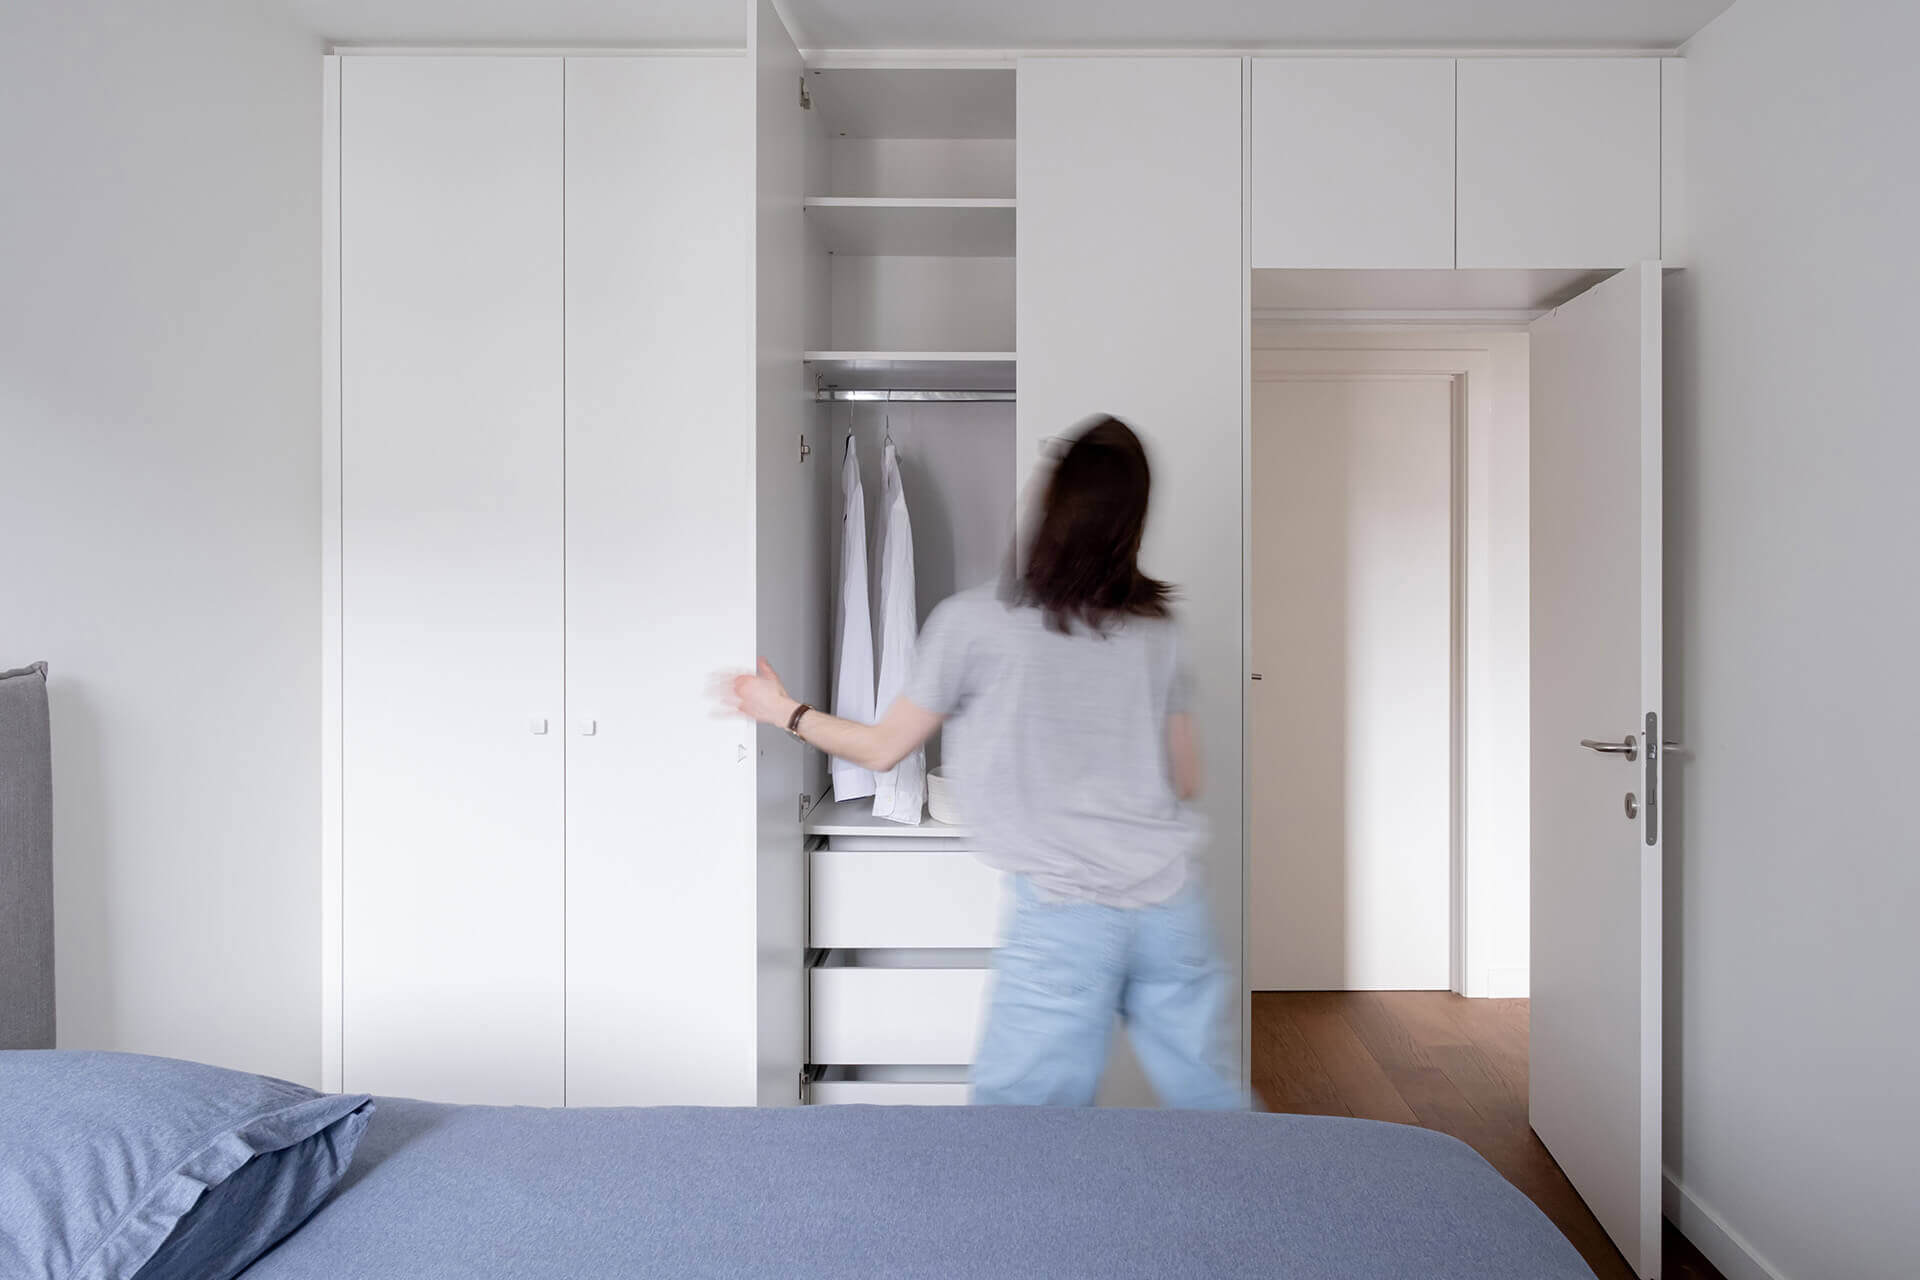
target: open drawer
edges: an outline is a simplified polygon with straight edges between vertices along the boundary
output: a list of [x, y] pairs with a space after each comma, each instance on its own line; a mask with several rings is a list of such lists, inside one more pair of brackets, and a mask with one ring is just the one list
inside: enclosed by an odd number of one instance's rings
[[833, 950], [811, 972], [811, 1061], [823, 1065], [953, 1066], [971, 1063], [983, 1014], [989, 981], [988, 950]]
[[964, 851], [913, 847], [874, 851], [828, 847], [810, 853], [810, 904], [809, 945], [819, 948], [990, 948], [995, 944], [1001, 901], [1001, 874]]
[[808, 1101], [814, 1105], [867, 1104], [875, 1105], [965, 1105], [969, 1097], [966, 1067], [917, 1066], [837, 1066], [825, 1068], [809, 1086]]

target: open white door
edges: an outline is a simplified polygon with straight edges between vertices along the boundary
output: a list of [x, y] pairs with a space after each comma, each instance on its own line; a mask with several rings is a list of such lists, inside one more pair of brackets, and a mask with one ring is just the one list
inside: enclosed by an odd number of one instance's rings
[[[749, 48], [755, 106], [753, 172], [755, 218], [753, 368], [756, 401], [753, 484], [756, 592], [755, 651], [774, 664], [796, 696], [819, 706], [827, 699], [829, 483], [837, 473], [830, 449], [802, 445], [816, 434], [813, 394], [802, 351], [823, 342], [825, 256], [811, 243], [803, 214], [810, 150], [817, 144], [815, 114], [802, 101], [806, 67], [771, 0], [748, 0]], [[797, 1104], [807, 1051], [806, 892], [802, 797], [818, 797], [825, 786], [825, 760], [771, 726], [747, 727], [741, 746], [741, 765], [757, 771], [756, 951], [757, 1099], [760, 1105]]]
[[1532, 902], [1530, 1113], [1532, 1125], [1637, 1275], [1654, 1280], [1660, 1275], [1661, 1052], [1662, 390], [1660, 267], [1645, 262], [1605, 281], [1532, 324], [1531, 748]]

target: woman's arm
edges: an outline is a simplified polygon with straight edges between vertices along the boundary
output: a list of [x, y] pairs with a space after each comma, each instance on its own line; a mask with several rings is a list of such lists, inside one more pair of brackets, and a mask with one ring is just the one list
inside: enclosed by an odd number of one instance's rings
[[1169, 715], [1167, 725], [1169, 757], [1173, 783], [1177, 796], [1183, 801], [1191, 801], [1199, 795], [1201, 780], [1200, 760], [1191, 716], [1185, 712]]
[[[901, 698], [896, 700], [877, 724], [866, 725], [833, 716], [813, 708], [802, 718], [797, 732], [804, 741], [825, 753], [877, 772], [891, 769], [934, 733], [945, 718]], [[757, 674], [743, 674], [731, 680], [731, 704], [735, 710], [757, 721], [785, 729], [800, 704], [790, 696], [769, 664], [762, 658]]]

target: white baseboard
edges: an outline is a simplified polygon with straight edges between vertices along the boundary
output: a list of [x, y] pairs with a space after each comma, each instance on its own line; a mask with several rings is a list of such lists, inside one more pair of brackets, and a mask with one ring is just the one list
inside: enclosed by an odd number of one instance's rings
[[1663, 1215], [1729, 1280], [1789, 1280], [1786, 1276], [1760, 1256], [1744, 1238], [1683, 1185], [1671, 1170], [1664, 1170]]
[[1530, 993], [1530, 970], [1525, 967], [1511, 968], [1491, 968], [1486, 971], [1484, 986], [1486, 995], [1490, 998], [1527, 998]]

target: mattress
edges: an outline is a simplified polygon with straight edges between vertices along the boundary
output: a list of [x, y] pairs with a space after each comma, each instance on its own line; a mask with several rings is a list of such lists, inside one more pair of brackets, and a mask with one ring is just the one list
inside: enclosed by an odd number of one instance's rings
[[538, 1280], [604, 1277], [1217, 1277], [1398, 1277], [1539, 1280], [1592, 1276], [1575, 1251], [1534, 1206], [1465, 1144], [1427, 1130], [1367, 1121], [1248, 1113], [924, 1107], [555, 1109], [460, 1107], [382, 1098], [343, 1187], [322, 1210], [245, 1273], [246, 1280], [425, 1280], [501, 1276]]

